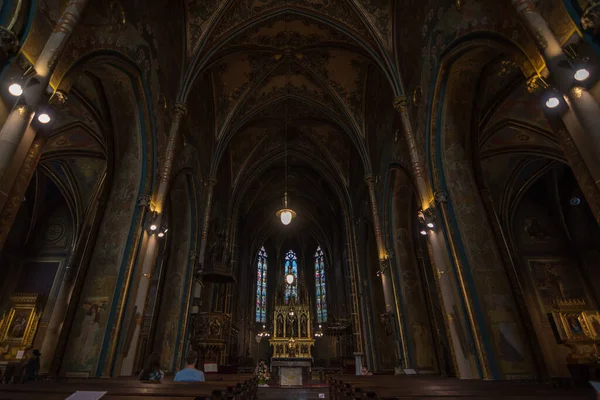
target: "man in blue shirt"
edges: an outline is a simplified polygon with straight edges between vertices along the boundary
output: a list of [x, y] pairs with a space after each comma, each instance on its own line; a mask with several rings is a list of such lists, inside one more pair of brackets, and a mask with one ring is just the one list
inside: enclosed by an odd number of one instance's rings
[[175, 375], [174, 380], [176, 382], [204, 382], [205, 380], [204, 373], [196, 369], [195, 365], [197, 361], [197, 354], [194, 350], [189, 350], [187, 354], [185, 359], [187, 364], [185, 368], [181, 370]]

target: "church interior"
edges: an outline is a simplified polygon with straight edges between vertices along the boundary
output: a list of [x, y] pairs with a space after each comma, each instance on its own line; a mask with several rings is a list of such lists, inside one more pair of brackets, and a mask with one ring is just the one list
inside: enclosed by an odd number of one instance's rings
[[[44, 398], [102, 386], [107, 396], [132, 395], [165, 398], [232, 398], [282, 398], [274, 390], [315, 390], [335, 399], [400, 398], [411, 387], [424, 399], [446, 390], [458, 399], [488, 392], [537, 398], [552, 391], [568, 398], [596, 398], [592, 382], [600, 381], [600, 0], [172, 0], [168, 1], [4, 0], [0, 2], [0, 376], [0, 398]], [[191, 351], [198, 356], [194, 365], [206, 375], [205, 387], [170, 384]], [[143, 390], [138, 378], [149, 356], [159, 357], [165, 384]], [[10, 385], [26, 378], [20, 372], [36, 350], [41, 354], [33, 383]]]

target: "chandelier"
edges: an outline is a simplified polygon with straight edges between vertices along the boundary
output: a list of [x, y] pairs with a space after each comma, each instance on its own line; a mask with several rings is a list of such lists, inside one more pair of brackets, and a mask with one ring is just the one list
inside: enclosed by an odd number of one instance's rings
[[322, 337], [323, 335], [322, 326], [323, 325], [319, 324], [318, 329], [315, 333], [314, 336], [318, 338]]
[[269, 337], [271, 336], [268, 330], [267, 330], [265, 325], [262, 325], [262, 331], [259, 332], [257, 336], [258, 337], [262, 338], [265, 337]]
[[[280, 220], [283, 225], [289, 225], [296, 216], [295, 211], [288, 207], [288, 190], [287, 192], [288, 184], [288, 167], [287, 158], [288, 154], [287, 149], [287, 107], [287, 95], [285, 101], [284, 126], [284, 160], [285, 172], [284, 170], [285, 188], [283, 202], [283, 208], [277, 211], [276, 215]], [[284, 18], [284, 31], [287, 38], [287, 14]], [[288, 90], [288, 75], [286, 72], [285, 80], [286, 95]], [[288, 64], [288, 73], [289, 71], [289, 60], [287, 60]], [[288, 49], [288, 45], [286, 43], [286, 50]], [[287, 1], [286, 3], [286, 13], [287, 11]], [[287, 50], [286, 53], [290, 53]]]

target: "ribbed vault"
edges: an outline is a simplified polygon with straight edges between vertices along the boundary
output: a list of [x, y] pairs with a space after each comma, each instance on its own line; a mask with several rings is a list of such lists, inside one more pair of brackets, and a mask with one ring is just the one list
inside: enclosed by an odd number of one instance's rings
[[[389, 85], [388, 93], [397, 93], [397, 78], [391, 61], [393, 53], [392, 26], [393, 2], [357, 0], [234, 0], [225, 2], [188, 0], [186, 4], [188, 68], [183, 77], [180, 99], [186, 102], [191, 114], [202, 109], [202, 115], [192, 116], [202, 128], [191, 132], [189, 140], [199, 145], [213, 144], [208, 174], [217, 179], [221, 200], [225, 186], [230, 186], [227, 214], [240, 246], [250, 246], [253, 253], [266, 239], [285, 231], [310, 236], [327, 250], [332, 248], [331, 240], [341, 240], [351, 210], [352, 196], [362, 185], [364, 175], [372, 170], [373, 153], [381, 149], [369, 149], [370, 136], [383, 134], [369, 131], [373, 126], [370, 83], [381, 78]], [[286, 149], [287, 148], [290, 203], [299, 216], [292, 226], [282, 227], [275, 217], [275, 211], [281, 207], [284, 190]], [[390, 100], [388, 114], [394, 113]]]

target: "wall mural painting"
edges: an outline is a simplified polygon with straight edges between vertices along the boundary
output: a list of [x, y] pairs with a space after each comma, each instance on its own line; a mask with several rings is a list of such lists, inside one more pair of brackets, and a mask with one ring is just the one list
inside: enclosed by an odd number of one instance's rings
[[169, 257], [166, 264], [165, 284], [157, 327], [157, 344], [161, 353], [161, 362], [163, 371], [172, 372], [178, 354], [177, 346], [179, 345], [177, 338], [185, 310], [182, 299], [186, 297], [185, 277], [190, 260], [190, 254], [192, 243], [191, 233], [192, 227], [192, 212], [189, 197], [186, 175], [180, 174], [176, 177], [169, 195], [169, 234], [178, 239], [170, 241]]
[[430, 330], [420, 323], [414, 323], [412, 326], [412, 334], [416, 357], [415, 362], [419, 369], [435, 369], [435, 357], [433, 351], [434, 348], [430, 334]]
[[526, 353], [520, 333], [519, 329], [516, 323], [512, 322], [502, 322], [494, 325], [492, 330], [494, 337], [494, 341], [495, 345], [499, 350], [500, 361], [502, 365], [503, 370], [509, 370], [513, 373], [527, 373]]
[[171, 372], [173, 365], [173, 357], [175, 349], [175, 343], [177, 331], [177, 321], [171, 318], [165, 325], [165, 330], [162, 342], [161, 353], [161, 369], [166, 372]]
[[[478, 192], [471, 189], [477, 186], [464, 132], [469, 132], [471, 126], [465, 126], [465, 121], [472, 121], [472, 102], [474, 98], [476, 76], [480, 75], [478, 64], [481, 56], [486, 56], [485, 52], [472, 51], [455, 62], [449, 70], [445, 99], [462, 99], [458, 101], [445, 101], [443, 105], [443, 114], [440, 122], [442, 130], [439, 137], [442, 147], [441, 159], [443, 168], [443, 176], [451, 199], [456, 199], [452, 204], [451, 214], [456, 220], [456, 227], [460, 233], [455, 234], [463, 254], [466, 270], [466, 278], [474, 281], [475, 290], [469, 295], [479, 297], [482, 309], [474, 311], [481, 334], [488, 360], [501, 368], [496, 375], [511, 375], [525, 373], [522, 365], [502, 362], [502, 353], [497, 343], [490, 343], [484, 338], [490, 336], [497, 325], [504, 323], [514, 323], [521, 329], [519, 314], [515, 300], [511, 294], [511, 287], [490, 226], [486, 211]], [[527, 374], [532, 368], [529, 351], [525, 361]], [[514, 337], [520, 337], [522, 342], [523, 334]]]
[[546, 319], [545, 314], [552, 311], [553, 307], [552, 302], [559, 299], [582, 299], [589, 300], [577, 266], [571, 260], [553, 259], [547, 260], [529, 260], [529, 268], [535, 289], [539, 308], [545, 322]]
[[102, 340], [103, 325], [106, 321], [108, 309], [109, 297], [89, 297], [84, 300], [82, 306], [84, 314], [78, 335], [74, 339], [74, 356], [72, 359], [73, 366], [86, 370], [92, 368], [94, 356], [99, 350]]
[[398, 278], [401, 288], [402, 301], [404, 305], [403, 316], [409, 351], [412, 357], [413, 366], [420, 371], [437, 369], [435, 353], [428, 314], [429, 315], [424, 296], [426, 290], [420, 278], [418, 263], [412, 249], [413, 244], [410, 233], [412, 213], [408, 211], [413, 209], [412, 197], [414, 196], [414, 191], [407, 175], [400, 171], [395, 171], [394, 178], [392, 205], [392, 221], [394, 254]]
[[[107, 331], [108, 315], [115, 292], [117, 282], [124, 261], [130, 255], [128, 246], [131, 226], [136, 223], [134, 219], [141, 180], [141, 169], [144, 162], [140, 153], [142, 146], [137, 115], [132, 113], [137, 107], [130, 81], [121, 76], [108, 75], [105, 81], [112, 100], [116, 119], [115, 126], [119, 127], [119, 131], [115, 132], [116, 142], [116, 164], [118, 168], [113, 179], [110, 195], [95, 246], [82, 292], [84, 298], [108, 298], [105, 312], [99, 316], [97, 337], [93, 346], [83, 349], [77, 345], [77, 340], [70, 340], [67, 346], [64, 368], [66, 373], [88, 373], [92, 375], [100, 375], [103, 371], [96, 371], [99, 359], [104, 332], [112, 333], [112, 329]], [[70, 338], [76, 338], [78, 333], [84, 330], [84, 325], [88, 320], [86, 316], [89, 309], [84, 301], [75, 318]]]

